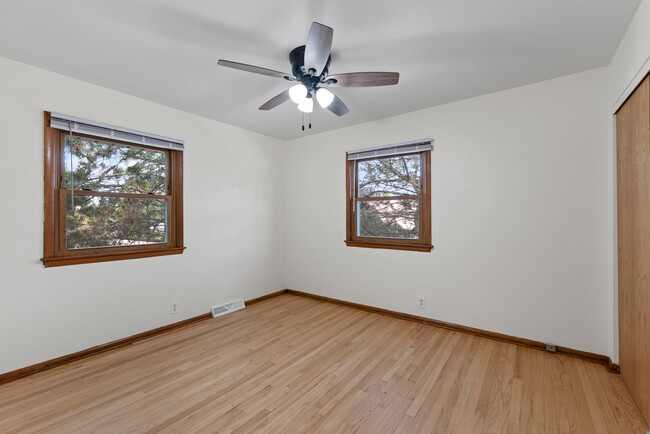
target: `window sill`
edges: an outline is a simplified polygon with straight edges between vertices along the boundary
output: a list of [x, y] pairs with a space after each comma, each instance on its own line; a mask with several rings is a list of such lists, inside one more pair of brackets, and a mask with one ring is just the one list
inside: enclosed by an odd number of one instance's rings
[[426, 252], [430, 252], [433, 247], [432, 245], [412, 244], [399, 243], [381, 242], [364, 241], [352, 240], [345, 240], [346, 245], [353, 247], [376, 248], [387, 249], [402, 250], [413, 251]]
[[185, 248], [186, 247], [174, 247], [172, 248], [143, 251], [139, 251], [116, 253], [82, 256], [53, 257], [41, 259], [45, 267], [50, 267], [99, 262], [103, 262], [121, 260], [141, 258], [178, 254], [182, 254]]

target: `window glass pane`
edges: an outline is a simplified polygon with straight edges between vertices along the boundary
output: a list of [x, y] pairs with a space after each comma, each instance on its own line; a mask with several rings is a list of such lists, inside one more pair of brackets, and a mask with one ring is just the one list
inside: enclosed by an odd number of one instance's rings
[[65, 188], [77, 190], [86, 189], [103, 192], [146, 194], [150, 193], [162, 195], [166, 195], [166, 176], [167, 152], [141, 148], [134, 146], [121, 145], [90, 139], [73, 136], [72, 140], [66, 135], [65, 146]]
[[364, 237], [395, 238], [400, 239], [419, 239], [419, 199], [401, 199], [399, 200], [379, 200], [357, 201], [357, 232], [359, 236]]
[[406, 155], [362, 161], [358, 162], [357, 180], [358, 186], [358, 197], [378, 197], [412, 195], [421, 195], [420, 153], [411, 155]]
[[167, 243], [167, 203], [166, 199], [74, 195], [67, 194], [66, 199], [66, 245], [68, 249], [78, 249], [100, 247], [144, 245], [148, 244]]

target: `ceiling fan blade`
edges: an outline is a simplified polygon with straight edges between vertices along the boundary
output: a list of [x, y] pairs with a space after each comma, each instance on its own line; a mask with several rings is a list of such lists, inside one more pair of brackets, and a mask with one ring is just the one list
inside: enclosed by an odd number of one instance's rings
[[258, 108], [260, 109], [258, 110], [269, 110], [285, 102], [290, 99], [289, 90], [287, 90], [272, 98], [264, 104]]
[[349, 110], [345, 104], [335, 95], [332, 96], [334, 97], [332, 101], [326, 108], [338, 116], [342, 116], [350, 112], [349, 111]]
[[273, 70], [252, 65], [235, 62], [222, 59], [219, 59], [217, 63], [222, 66], [249, 72], [254, 73], [270, 76], [272, 77], [285, 78], [292, 80], [295, 78], [290, 74], [285, 73]]
[[334, 85], [344, 87], [368, 87], [392, 85], [398, 84], [399, 78], [399, 73], [395, 72], [356, 72], [354, 73], [346, 73], [327, 76], [324, 81], [326, 82], [332, 79], [337, 80]]
[[306, 72], [312, 69], [316, 71], [316, 76], [320, 75], [327, 64], [330, 54], [333, 36], [333, 29], [329, 27], [316, 22], [313, 22], [309, 32], [305, 48], [304, 57], [304, 65]]

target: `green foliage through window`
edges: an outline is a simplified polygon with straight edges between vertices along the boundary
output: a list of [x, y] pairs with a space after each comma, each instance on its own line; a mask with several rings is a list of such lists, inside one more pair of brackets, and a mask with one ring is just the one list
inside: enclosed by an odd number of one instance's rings
[[74, 212], [72, 208], [72, 194], [66, 194], [66, 244], [68, 249], [141, 245], [166, 242], [166, 230], [167, 200], [163, 199], [104, 196], [74, 195]]
[[66, 248], [71, 249], [143, 245], [167, 242], [167, 199], [158, 197], [167, 195], [167, 152], [78, 137], [65, 136], [65, 188], [74, 191], [65, 194], [66, 215], [65, 220]]
[[162, 195], [166, 194], [166, 170], [167, 164], [165, 152], [125, 145], [121, 145], [78, 137], [66, 136], [65, 151], [65, 188], [78, 190], [85, 189], [101, 192], [152, 194]]

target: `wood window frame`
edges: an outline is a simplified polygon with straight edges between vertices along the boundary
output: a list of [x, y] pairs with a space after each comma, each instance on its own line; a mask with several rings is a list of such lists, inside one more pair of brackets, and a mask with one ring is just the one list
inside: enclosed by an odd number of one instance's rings
[[411, 239], [378, 238], [372, 237], [362, 237], [357, 234], [357, 220], [356, 203], [358, 199], [358, 178], [356, 174], [358, 162], [390, 157], [391, 156], [351, 160], [348, 159], [348, 153], [346, 153], [346, 238], [345, 242], [347, 246], [358, 247], [403, 250], [425, 252], [430, 252], [433, 247], [431, 241], [431, 149], [402, 155], [420, 154], [422, 187], [420, 195], [411, 197], [419, 199], [419, 222], [420, 226], [419, 239], [415, 240]]
[[[141, 258], [177, 254], [182, 254], [185, 248], [183, 244], [183, 152], [174, 150], [161, 150], [167, 153], [167, 190], [165, 195], [146, 195], [147, 198], [162, 198], [168, 200], [168, 211], [167, 242], [147, 245], [91, 248], [70, 250], [65, 247], [65, 196], [72, 191], [65, 188], [63, 177], [64, 171], [64, 147], [66, 131], [55, 129], [50, 126], [50, 112], [45, 112], [44, 121], [44, 241], [42, 263], [48, 267]], [[133, 146], [160, 151], [158, 148], [78, 133], [74, 135], [120, 145]], [[121, 197], [143, 197], [143, 195], [120, 193], [99, 192], [82, 190], [74, 190], [74, 195], [93, 195]]]

